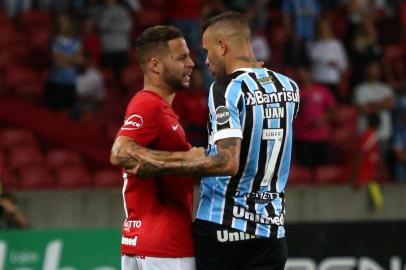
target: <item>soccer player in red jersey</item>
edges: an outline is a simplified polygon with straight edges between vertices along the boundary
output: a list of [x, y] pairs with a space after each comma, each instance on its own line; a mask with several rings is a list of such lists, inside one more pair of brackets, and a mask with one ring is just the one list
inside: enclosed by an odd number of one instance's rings
[[[113, 164], [124, 169], [134, 167], [134, 159], [129, 157], [128, 150], [143, 146], [153, 150], [181, 151], [164, 157], [175, 160], [188, 155], [197, 157], [205, 154], [203, 149], [191, 149], [191, 145], [187, 142], [184, 131], [171, 105], [177, 90], [188, 87], [190, 83], [190, 76], [194, 65], [190, 57], [187, 45], [179, 30], [170, 26], [155, 26], [144, 31], [138, 38], [136, 42], [136, 53], [138, 61], [144, 74], [144, 89], [136, 93], [127, 107], [124, 124], [119, 131], [113, 146], [110, 159]], [[123, 171], [124, 184], [122, 189], [126, 218], [122, 227], [122, 238], [121, 242], [122, 258], [122, 270], [145, 270], [152, 269], [175, 270], [195, 270], [194, 255], [191, 230], [192, 222], [193, 178], [183, 176], [172, 176], [152, 177], [148, 179], [141, 179], [134, 175], [128, 174]]]

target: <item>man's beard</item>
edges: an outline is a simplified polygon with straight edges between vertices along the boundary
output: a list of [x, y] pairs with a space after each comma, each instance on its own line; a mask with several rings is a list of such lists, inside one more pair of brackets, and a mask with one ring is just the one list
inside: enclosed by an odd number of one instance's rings
[[182, 79], [177, 78], [174, 76], [170, 76], [172, 75], [165, 67], [163, 75], [164, 79], [164, 80], [170, 87], [176, 91], [183, 90], [189, 87], [190, 86], [187, 86], [182, 83]]

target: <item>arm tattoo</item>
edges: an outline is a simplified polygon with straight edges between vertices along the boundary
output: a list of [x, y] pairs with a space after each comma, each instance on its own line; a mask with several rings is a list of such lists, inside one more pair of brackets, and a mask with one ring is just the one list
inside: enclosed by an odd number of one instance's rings
[[229, 139], [220, 140], [217, 144], [218, 149], [229, 149], [231, 148], [232, 150], [232, 147], [236, 147], [237, 145], [237, 141], [238, 143], [237, 139], [233, 138], [229, 138]]
[[208, 175], [225, 175], [224, 171], [231, 162], [235, 162], [235, 160], [239, 160], [239, 151], [240, 147], [238, 142], [242, 141], [238, 138], [228, 138], [218, 142], [217, 146], [218, 148], [218, 154], [213, 156], [190, 160], [186, 160], [170, 162], [164, 162], [157, 164], [148, 163], [143, 166], [142, 171], [149, 175], [162, 175], [166, 174], [185, 175], [193, 175], [197, 176]]

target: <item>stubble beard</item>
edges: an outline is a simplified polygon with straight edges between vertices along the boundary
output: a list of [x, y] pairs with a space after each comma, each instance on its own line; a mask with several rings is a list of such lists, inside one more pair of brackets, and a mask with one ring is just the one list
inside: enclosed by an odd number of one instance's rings
[[182, 79], [175, 76], [166, 68], [165, 67], [163, 75], [165, 83], [175, 91], [178, 91], [183, 90], [189, 87], [190, 85], [191, 84], [187, 85], [183, 84]]

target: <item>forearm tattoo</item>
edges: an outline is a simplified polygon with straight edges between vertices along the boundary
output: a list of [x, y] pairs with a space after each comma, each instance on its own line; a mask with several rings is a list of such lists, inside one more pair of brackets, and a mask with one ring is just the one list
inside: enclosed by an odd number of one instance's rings
[[144, 166], [145, 171], [152, 174], [166, 174], [189, 175], [199, 176], [206, 175], [224, 175], [224, 168], [231, 162], [235, 159], [235, 155], [237, 155], [238, 144], [240, 140], [239, 138], [229, 138], [219, 141], [217, 145], [218, 154], [208, 157], [201, 158], [199, 159], [174, 162], [170, 162], [157, 164], [148, 164], [148, 166]]

